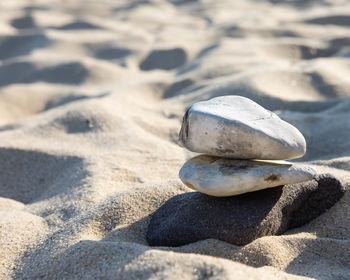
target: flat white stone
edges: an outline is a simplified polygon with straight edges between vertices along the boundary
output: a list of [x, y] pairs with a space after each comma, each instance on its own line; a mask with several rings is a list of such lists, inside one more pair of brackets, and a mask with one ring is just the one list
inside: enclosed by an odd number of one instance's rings
[[313, 179], [317, 172], [312, 167], [284, 162], [259, 161], [243, 160], [237, 160], [204, 155], [200, 155], [189, 160], [184, 164], [180, 171], [179, 175], [182, 182], [190, 188], [209, 195], [216, 196], [232, 196], [278, 186], [282, 185], [298, 183]]
[[282, 160], [296, 158], [303, 156], [306, 150], [306, 143], [302, 134], [292, 125], [282, 120], [274, 113], [265, 109], [251, 100], [247, 98], [239, 96], [224, 96], [214, 98], [210, 100], [196, 103], [189, 108], [184, 117], [180, 134], [180, 142], [190, 151], [212, 155], [240, 159], [259, 159]]

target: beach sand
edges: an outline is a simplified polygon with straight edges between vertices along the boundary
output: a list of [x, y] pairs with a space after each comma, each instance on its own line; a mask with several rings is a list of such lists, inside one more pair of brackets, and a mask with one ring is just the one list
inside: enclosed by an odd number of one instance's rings
[[245, 246], [236, 246], [212, 239], [176, 248], [147, 246], [145, 235], [151, 214], [171, 196], [192, 190], [185, 187], [177, 177], [183, 162], [194, 155], [177, 144], [182, 117], [187, 107], [195, 102], [222, 95], [242, 95], [279, 114], [281, 118], [295, 125], [304, 135], [308, 144], [306, 156], [296, 161], [311, 164], [320, 172], [331, 173], [350, 183], [350, 1], [332, 0], [314, 1], [200, 0], [110, 0], [96, 1], [2, 0], [0, 7], [0, 279], [311, 279], [350, 279], [350, 196], [349, 192], [331, 209], [310, 223], [279, 236], [263, 237]]

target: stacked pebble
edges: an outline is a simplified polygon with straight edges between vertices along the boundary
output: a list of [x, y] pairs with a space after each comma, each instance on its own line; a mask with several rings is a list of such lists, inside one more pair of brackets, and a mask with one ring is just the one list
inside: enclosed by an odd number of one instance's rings
[[347, 186], [331, 174], [317, 174], [312, 167], [284, 162], [275, 162], [270, 160], [284, 160], [303, 156], [306, 150], [306, 142], [301, 133], [293, 126], [282, 120], [278, 116], [246, 98], [238, 96], [223, 96], [192, 105], [185, 114], [180, 134], [182, 145], [191, 151], [205, 154], [189, 159], [180, 170], [180, 178], [189, 187], [200, 192], [189, 192], [177, 195], [169, 199], [152, 215], [146, 235], [147, 242], [153, 246], [179, 246], [206, 239], [213, 238], [237, 245], [244, 245], [262, 236], [280, 234], [289, 229], [304, 225], [334, 205], [344, 194]]
[[285, 160], [303, 156], [306, 150], [306, 143], [302, 134], [293, 126], [282, 120], [273, 112], [269, 111], [247, 98], [239, 96], [222, 96], [206, 101], [195, 103], [188, 109], [184, 117], [180, 134], [180, 141], [184, 147], [193, 152], [206, 154], [192, 158], [184, 164], [180, 171], [180, 177], [184, 184], [193, 189], [212, 196], [230, 196], [288, 184], [293, 184], [311, 180], [316, 174], [315, 170], [309, 166], [297, 165], [286, 162], [274, 162], [270, 160]]

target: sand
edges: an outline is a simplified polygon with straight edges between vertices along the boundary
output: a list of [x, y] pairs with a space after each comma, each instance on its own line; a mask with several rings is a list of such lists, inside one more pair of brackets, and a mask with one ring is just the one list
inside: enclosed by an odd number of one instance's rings
[[309, 1], [200, 0], [112, 0], [96, 1], [2, 0], [0, 4], [0, 279], [322, 279], [350, 279], [350, 193], [346, 194], [335, 206], [309, 224], [278, 236], [264, 237], [242, 247], [211, 239], [176, 248], [156, 248], [148, 246], [145, 235], [151, 214], [168, 199], [177, 194], [191, 191], [178, 180], [178, 172], [184, 161], [194, 155], [177, 145], [178, 134], [185, 109], [194, 102], [221, 95], [234, 94], [245, 96], [278, 113], [280, 117], [296, 126], [305, 136], [308, 146], [306, 156], [296, 161], [312, 165], [320, 172], [329, 172], [350, 183], [350, 2], [339, 0]]

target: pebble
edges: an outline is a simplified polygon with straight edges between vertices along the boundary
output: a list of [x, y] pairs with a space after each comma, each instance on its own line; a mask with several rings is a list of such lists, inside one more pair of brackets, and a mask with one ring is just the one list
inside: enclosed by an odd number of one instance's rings
[[258, 161], [248, 160], [237, 160], [210, 156], [204, 155], [200, 155], [189, 160], [184, 164], [179, 173], [180, 178], [185, 185], [194, 190], [213, 196], [229, 196], [241, 194], [288, 184], [293, 184], [314, 179], [316, 172], [312, 167], [299, 164], [294, 164], [287, 162]]
[[252, 159], [283, 160], [301, 157], [306, 153], [306, 143], [304, 138], [297, 128], [282, 120], [274, 113], [265, 109], [250, 99], [240, 96], [220, 96], [207, 101], [204, 101], [193, 104], [187, 111], [184, 117], [179, 137], [180, 142], [184, 147], [193, 152], [237, 159]]
[[215, 197], [195, 192], [190, 192], [174, 196], [164, 203], [152, 216], [146, 237], [150, 246], [180, 246], [206, 239], [213, 238], [237, 245], [245, 245], [260, 237], [283, 234], [286, 230], [304, 225], [321, 214], [336, 203], [344, 195], [345, 186], [336, 178], [328, 174], [317, 175], [316, 179], [301, 183], [282, 186], [230, 197]]

